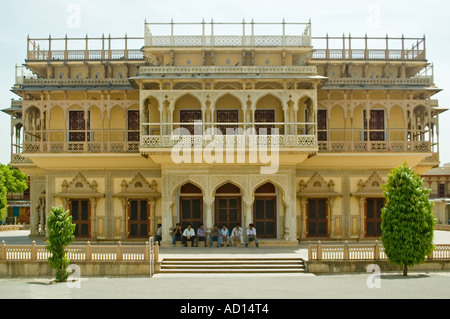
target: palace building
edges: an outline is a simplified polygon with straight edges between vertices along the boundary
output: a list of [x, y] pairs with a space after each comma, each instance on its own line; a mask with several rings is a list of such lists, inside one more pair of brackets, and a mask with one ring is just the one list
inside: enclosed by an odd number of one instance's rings
[[11, 115], [12, 166], [20, 169], [31, 177], [30, 211], [31, 236], [45, 235], [46, 216], [52, 206], [62, 205], [71, 212], [78, 240], [110, 241], [143, 240], [155, 234], [157, 223], [163, 224], [163, 242], [171, 242], [171, 233], [176, 223], [198, 225], [203, 222], [208, 232], [215, 225], [254, 224], [263, 243], [292, 244], [307, 240], [361, 240], [378, 238], [380, 234], [380, 210], [384, 204], [381, 187], [391, 169], [406, 162], [422, 175], [439, 165], [439, 114], [444, 111], [434, 97], [440, 90], [434, 83], [432, 66], [426, 59], [426, 38], [386, 37], [380, 38], [341, 36], [312, 37], [310, 23], [258, 23], [254, 22], [220, 23], [204, 21], [200, 23], [145, 23], [145, 37], [29, 38], [25, 64], [16, 68], [16, 82], [11, 90], [19, 96], [5, 112]]

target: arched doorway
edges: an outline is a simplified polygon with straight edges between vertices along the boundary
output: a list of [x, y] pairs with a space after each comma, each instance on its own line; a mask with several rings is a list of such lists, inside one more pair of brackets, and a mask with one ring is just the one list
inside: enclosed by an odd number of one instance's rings
[[259, 187], [255, 192], [255, 201], [253, 207], [253, 218], [255, 227], [257, 231], [258, 237], [263, 238], [277, 238], [277, 200], [276, 189], [274, 185], [269, 182]]
[[220, 228], [224, 223], [228, 229], [232, 229], [237, 223], [241, 224], [241, 197], [242, 197], [240, 188], [230, 183], [228, 183], [217, 189], [215, 196], [215, 224], [219, 225]]
[[196, 186], [190, 183], [183, 185], [180, 189], [180, 222], [183, 230], [187, 227], [190, 223], [195, 231], [203, 222], [203, 199], [202, 190]]

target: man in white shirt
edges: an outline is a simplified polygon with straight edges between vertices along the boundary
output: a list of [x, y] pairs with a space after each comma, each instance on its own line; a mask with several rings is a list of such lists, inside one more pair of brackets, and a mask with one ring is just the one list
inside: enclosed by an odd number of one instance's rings
[[239, 239], [242, 248], [244, 246], [243, 231], [243, 230], [240, 226], [240, 224], [236, 224], [236, 227], [233, 228], [230, 239], [231, 241], [232, 246], [236, 246], [235, 241], [235, 240]]
[[256, 227], [255, 229], [253, 223], [249, 224], [249, 228], [247, 230], [247, 236], [245, 246], [248, 247], [249, 240], [250, 241], [255, 241], [256, 248], [257, 247], [259, 247], [258, 238], [257, 240], [256, 233]]
[[193, 247], [195, 242], [195, 232], [190, 223], [187, 228], [184, 231], [182, 235], [182, 245], [183, 243], [184, 247], [187, 247], [187, 241], [191, 241], [191, 247]]

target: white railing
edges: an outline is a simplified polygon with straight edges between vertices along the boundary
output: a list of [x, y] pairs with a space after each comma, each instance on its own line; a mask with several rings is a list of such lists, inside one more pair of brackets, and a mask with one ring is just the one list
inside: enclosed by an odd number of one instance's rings
[[[90, 245], [90, 241], [85, 245], [71, 245], [66, 249], [68, 258], [72, 261], [77, 262], [154, 262], [154, 258], [159, 258], [156, 245], [153, 249], [153, 253], [151, 256], [149, 242], [146, 242], [145, 245], [122, 246], [121, 241], [116, 245]], [[51, 254], [44, 245], [36, 245], [34, 241], [31, 245], [6, 245], [4, 240], [0, 247], [0, 261], [47, 261]]]
[[0, 225], [0, 232], [7, 231], [15, 231], [20, 230], [21, 225]]
[[381, 78], [362, 78], [358, 77], [352, 78], [329, 78], [326, 84], [329, 85], [421, 85], [428, 86], [433, 84], [433, 80], [432, 76], [420, 76], [416, 77], [408, 78], [401, 79], [403, 78], [393, 78], [389, 77]]
[[145, 45], [153, 47], [238, 47], [236, 46], [249, 47], [257, 46], [266, 47], [294, 47], [311, 46], [311, 37], [307, 35], [295, 36], [278, 36], [274, 35], [248, 36], [235, 36], [231, 35], [225, 36], [163, 36], [156, 36], [148, 35], [145, 39]]
[[317, 74], [317, 66], [144, 66], [140, 68], [140, 74], [145, 76], [147, 74], [218, 74], [216, 73], [225, 74], [234, 74], [238, 73], [253, 74]]
[[352, 141], [318, 141], [319, 152], [403, 152], [424, 153], [431, 152], [431, 142], [427, 141]]
[[240, 147], [263, 146], [294, 147], [309, 147], [317, 148], [316, 137], [312, 135], [268, 135], [251, 137], [242, 135], [230, 136], [193, 136], [189, 135], [185, 136], [142, 136], [141, 148], [155, 148], [166, 147], [183, 146], [187, 147], [192, 146], [204, 147], [213, 145], [234, 146]]
[[[256, 46], [269, 47], [282, 47], [280, 46], [292, 47], [311, 46], [311, 23], [288, 23], [284, 21], [281, 23], [256, 23], [252, 20], [251, 22], [218, 22], [184, 23], [174, 23], [173, 21], [169, 23], [145, 23], [145, 46], [162, 47], [252, 47]], [[152, 34], [151, 28], [161, 28], [170, 27], [170, 35], [160, 35], [156, 36]], [[218, 34], [218, 28], [222, 29], [225, 28], [230, 29], [238, 26], [242, 28], [242, 32], [238, 36], [235, 30], [228, 33], [228, 35]], [[260, 35], [257, 29], [262, 26], [265, 28], [280, 28], [271, 35]], [[181, 34], [176, 34], [175, 28], [181, 28], [184, 33], [186, 29], [191, 27], [199, 29], [194, 35]], [[298, 29], [292, 35], [287, 32], [286, 27], [294, 27]]]
[[[384, 248], [377, 240], [374, 244], [369, 244], [349, 245], [347, 241], [342, 245], [324, 245], [319, 241], [316, 245], [308, 244], [308, 261], [372, 261], [376, 260], [381, 261], [387, 261], [388, 259], [385, 253]], [[441, 260], [450, 261], [450, 245], [447, 244], [443, 245], [436, 245], [431, 255], [427, 256], [427, 260]]]

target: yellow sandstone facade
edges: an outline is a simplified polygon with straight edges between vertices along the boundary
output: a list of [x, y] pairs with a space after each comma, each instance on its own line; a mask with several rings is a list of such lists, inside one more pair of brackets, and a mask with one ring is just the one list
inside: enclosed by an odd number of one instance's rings
[[[235, 223], [255, 224], [259, 237], [268, 242], [295, 243], [300, 240], [360, 240], [380, 237], [380, 209], [383, 205], [381, 186], [392, 168], [406, 162], [422, 175], [439, 164], [439, 114], [444, 111], [433, 97], [439, 90], [434, 84], [432, 67], [426, 59], [425, 38], [311, 37], [311, 23], [290, 23], [270, 24], [248, 22], [228, 23], [203, 22], [198, 24], [146, 23], [144, 38], [66, 38], [29, 39], [26, 63], [17, 69], [16, 82], [12, 90], [21, 97], [6, 110], [12, 117], [12, 165], [31, 175], [31, 235], [45, 235], [45, 220], [51, 206], [60, 205], [71, 210], [80, 240], [141, 240], [155, 234], [157, 223], [162, 224], [164, 242], [171, 242], [171, 233], [176, 223], [199, 225], [204, 222], [207, 232], [216, 224], [233, 228]], [[197, 35], [182, 34], [186, 27], [198, 29]]]

